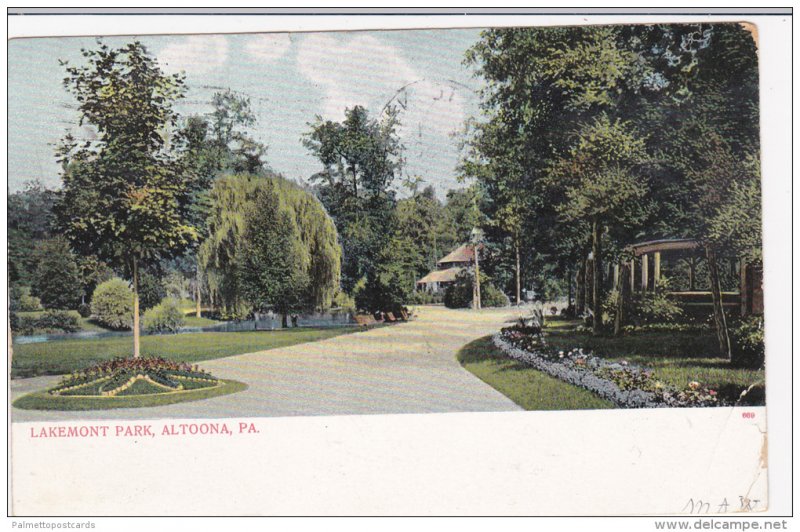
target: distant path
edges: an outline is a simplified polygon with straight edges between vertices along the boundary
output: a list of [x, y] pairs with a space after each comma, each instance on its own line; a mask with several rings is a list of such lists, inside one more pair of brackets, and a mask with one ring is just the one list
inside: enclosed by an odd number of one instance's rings
[[[493, 309], [478, 311], [452, 310], [441, 307], [419, 307], [414, 321], [304, 344], [207, 361], [200, 364], [218, 377], [239, 380], [250, 385], [246, 391], [213, 399], [148, 408], [82, 412], [33, 411], [12, 408], [12, 421], [74, 420], [79, 419], [140, 419], [245, 417], [495, 411], [521, 410], [518, 406], [462, 368], [454, 356], [462, 346], [479, 337], [495, 332], [516, 315], [516, 309]], [[59, 376], [11, 380], [12, 400], [24, 393], [42, 389], [57, 381]]]

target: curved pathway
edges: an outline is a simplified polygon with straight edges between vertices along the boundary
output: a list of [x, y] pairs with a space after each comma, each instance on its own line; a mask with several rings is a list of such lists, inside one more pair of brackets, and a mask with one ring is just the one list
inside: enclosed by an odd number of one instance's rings
[[[496, 331], [516, 316], [516, 309], [490, 309], [479, 311], [452, 310], [441, 307], [420, 307], [414, 321], [294, 346], [206, 361], [200, 364], [218, 377], [242, 381], [250, 385], [246, 391], [212, 399], [149, 408], [83, 412], [30, 411], [12, 408], [12, 421], [106, 419], [204, 418], [452, 412], [497, 411], [520, 410], [518, 406], [462, 368], [454, 356], [461, 347], [473, 340]], [[12, 400], [24, 393], [42, 389], [58, 381], [58, 376], [11, 380]]]

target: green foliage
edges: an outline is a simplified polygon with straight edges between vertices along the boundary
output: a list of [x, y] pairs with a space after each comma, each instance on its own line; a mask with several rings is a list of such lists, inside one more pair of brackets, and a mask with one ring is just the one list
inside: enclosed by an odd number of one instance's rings
[[115, 278], [98, 285], [93, 295], [91, 305], [93, 317], [100, 323], [112, 329], [130, 329], [132, 325], [133, 303], [133, 295], [127, 283], [121, 279]]
[[252, 206], [245, 214], [245, 229], [237, 256], [237, 276], [242, 295], [257, 309], [272, 308], [284, 315], [311, 307], [310, 295], [309, 256], [300, 237], [300, 231], [290, 209], [282, 205], [277, 191], [271, 185], [259, 189]]
[[31, 277], [36, 268], [35, 248], [38, 241], [52, 237], [53, 207], [57, 195], [56, 191], [46, 189], [39, 181], [28, 181], [23, 190], [9, 195], [7, 203], [8, 212], [7, 223], [8, 263], [9, 283], [17, 283], [28, 284], [32, 281]]
[[10, 315], [10, 327], [15, 334], [29, 335], [36, 334], [58, 333], [62, 332], [67, 333], [77, 332], [80, 328], [77, 316], [74, 315], [68, 311], [60, 310], [48, 310], [38, 315], [28, 316], [19, 316], [13, 312]]
[[[310, 193], [278, 176], [260, 177], [242, 176], [225, 176], [216, 181], [209, 195], [213, 207], [208, 222], [208, 236], [201, 246], [198, 255], [210, 289], [226, 315], [245, 317], [255, 305], [271, 304], [263, 300], [251, 301], [244, 292], [239, 269], [245, 259], [240, 252], [248, 245], [247, 236], [249, 222], [258, 222], [255, 203], [262, 193], [276, 196], [284, 230], [290, 231], [283, 236], [291, 240], [291, 250], [298, 253], [297, 263], [303, 267], [302, 274], [309, 279], [306, 295], [297, 295], [312, 308], [328, 308], [339, 283], [341, 254], [335, 226], [323, 207]], [[280, 263], [271, 257], [269, 263]], [[274, 264], [275, 273], [281, 264]], [[277, 237], [272, 230], [269, 235]]]
[[[196, 242], [199, 235], [190, 218], [190, 206], [196, 173], [176, 155], [170, 132], [177, 128], [177, 118], [172, 105], [184, 95], [183, 75], [165, 75], [140, 41], [135, 41], [114, 50], [99, 42], [96, 50], [82, 49], [85, 65], [72, 66], [63, 61], [67, 74], [62, 85], [75, 96], [81, 125], [90, 125], [98, 134], [88, 142], [77, 142], [69, 133], [62, 139], [57, 152], [61, 164], [63, 185], [55, 208], [57, 224], [74, 249], [84, 255], [94, 255], [111, 266], [127, 272], [133, 281], [134, 298], [139, 296], [138, 271], [163, 259], [179, 255]], [[138, 329], [134, 334], [134, 356], [139, 353]], [[111, 319], [119, 328], [126, 325], [122, 318], [116, 316]]]
[[39, 298], [31, 295], [31, 289], [28, 287], [15, 285], [11, 287], [10, 294], [10, 310], [26, 312], [37, 311], [42, 309], [41, 302]]
[[370, 118], [365, 108], [357, 106], [345, 110], [344, 122], [323, 121], [319, 116], [305, 137], [304, 144], [323, 166], [322, 171], [312, 176], [318, 196], [335, 222], [342, 248], [342, 287], [350, 293], [361, 279], [367, 279], [369, 293], [366, 299], [371, 306], [377, 304], [381, 293], [380, 278], [387, 272], [378, 272], [378, 258], [383, 256], [396, 227], [394, 191], [391, 186], [403, 167], [402, 148], [396, 131], [399, 125], [396, 109], [388, 107], [380, 120]]
[[[458, 274], [456, 281], [445, 289], [443, 303], [449, 308], [466, 308], [471, 307], [473, 300], [473, 273], [468, 270], [464, 270]], [[493, 286], [487, 277], [481, 274], [481, 302], [483, 307], [496, 307], [507, 306], [509, 303], [509, 299], [504, 293]]]
[[177, 333], [185, 323], [184, 311], [180, 306], [179, 301], [173, 298], [167, 298], [144, 313], [144, 328], [147, 332], [154, 333]]
[[42, 305], [46, 308], [71, 309], [76, 308], [84, 294], [82, 287], [82, 280], [75, 257], [71, 250], [67, 241], [61, 237], [49, 240], [42, 241], [37, 245], [35, 253], [36, 267], [32, 281], [32, 293], [40, 298]]
[[85, 303], [81, 303], [78, 307], [77, 311], [82, 318], [89, 318], [91, 315], [91, 305]]
[[678, 303], [667, 294], [668, 282], [665, 278], [662, 278], [655, 291], [649, 292], [634, 301], [632, 307], [632, 321], [637, 324], [668, 323], [674, 323], [680, 320], [684, 314], [682, 309]]
[[140, 310], [145, 311], [154, 307], [160, 303], [167, 295], [165, 287], [157, 275], [146, 270], [139, 272], [139, 288]]
[[733, 363], [738, 366], [749, 368], [763, 368], [765, 361], [764, 332], [764, 321], [763, 316], [750, 316], [740, 320], [732, 325], [730, 329], [732, 344]]
[[46, 311], [36, 321], [35, 328], [46, 331], [62, 331], [68, 333], [76, 332], [80, 329], [77, 317], [63, 310], [51, 310]]

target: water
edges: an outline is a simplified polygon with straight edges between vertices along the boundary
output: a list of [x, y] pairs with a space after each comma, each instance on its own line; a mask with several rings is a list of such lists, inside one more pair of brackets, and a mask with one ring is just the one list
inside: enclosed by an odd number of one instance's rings
[[[264, 331], [278, 330], [282, 328], [280, 315], [257, 315], [255, 320], [223, 322], [214, 325], [202, 327], [184, 327], [179, 330], [178, 334], [192, 333], [219, 332]], [[13, 343], [17, 345], [49, 342], [74, 339], [83, 339], [106, 338], [132, 336], [132, 331], [80, 331], [75, 333], [43, 334], [13, 337]], [[333, 312], [298, 315], [297, 327], [337, 327], [353, 325], [354, 321], [351, 312]], [[143, 331], [141, 335], [150, 335]], [[291, 318], [288, 325], [292, 326]]]

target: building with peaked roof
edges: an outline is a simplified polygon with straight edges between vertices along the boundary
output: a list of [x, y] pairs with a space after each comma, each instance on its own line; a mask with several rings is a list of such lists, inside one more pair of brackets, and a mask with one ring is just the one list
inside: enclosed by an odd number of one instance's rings
[[433, 293], [441, 293], [451, 284], [455, 281], [458, 274], [463, 270], [471, 266], [474, 261], [474, 250], [472, 246], [465, 244], [460, 246], [438, 261], [437, 262], [437, 269], [430, 272], [416, 282], [417, 289]]

